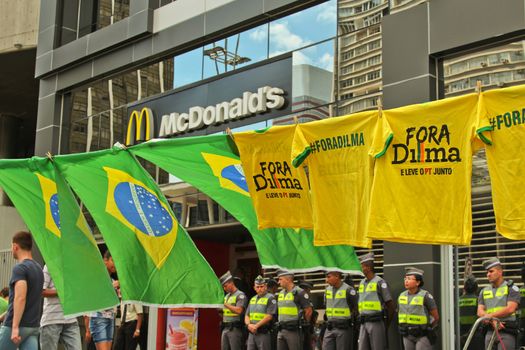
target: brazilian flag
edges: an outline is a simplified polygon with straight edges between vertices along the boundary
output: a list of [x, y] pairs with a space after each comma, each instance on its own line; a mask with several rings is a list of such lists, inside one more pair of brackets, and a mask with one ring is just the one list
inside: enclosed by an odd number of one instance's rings
[[186, 182], [191, 184], [221, 205], [249, 230], [255, 242], [261, 265], [265, 268], [284, 268], [298, 272], [314, 271], [324, 269], [338, 270], [354, 274], [361, 274], [361, 268], [353, 247], [345, 245], [323, 246], [313, 246], [313, 230], [276, 228], [261, 230], [257, 229], [257, 217], [248, 190], [247, 184], [236, 148], [227, 134], [206, 136], [160, 140], [154, 140], [131, 147], [130, 152], [155, 164]]
[[199, 307], [218, 307], [222, 305], [223, 290], [214, 272], [199, 252], [187, 233], [177, 221], [169, 204], [154, 181], [128, 150], [116, 146], [108, 150], [55, 157], [55, 163], [67, 181], [86, 206], [96, 222], [113, 257], [117, 270], [123, 300], [155, 306], [172, 307], [186, 306]]
[[[118, 304], [118, 298], [111, 284], [109, 276], [89, 227], [71, 191], [49, 159], [35, 157], [30, 159], [0, 160], [0, 184], [13, 202], [24, 220], [41, 252], [57, 290], [65, 315], [71, 317], [93, 311], [112, 307]], [[95, 296], [87, 298], [86, 295]]]

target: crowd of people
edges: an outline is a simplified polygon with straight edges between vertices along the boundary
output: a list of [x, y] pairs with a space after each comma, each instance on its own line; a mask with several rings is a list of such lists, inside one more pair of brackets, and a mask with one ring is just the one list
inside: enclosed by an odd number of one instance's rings
[[[325, 350], [381, 350], [389, 348], [388, 330], [395, 319], [404, 350], [432, 350], [438, 339], [437, 330], [440, 319], [436, 302], [431, 293], [424, 289], [424, 270], [414, 267], [405, 267], [404, 290], [396, 299], [392, 297], [388, 283], [375, 273], [373, 252], [359, 257], [364, 275], [356, 289], [340, 271], [326, 271], [326, 286], [324, 294], [324, 322], [318, 322], [310, 294], [311, 284], [303, 282], [296, 285], [293, 273], [281, 269], [277, 274], [277, 281], [257, 276], [253, 285], [256, 295], [249, 300], [243, 291], [236, 287], [231, 274], [227, 272], [220, 279], [226, 294], [224, 300], [221, 343], [223, 350], [310, 350], [315, 347]], [[495, 333], [495, 349], [513, 350], [524, 344], [525, 340], [517, 336], [523, 334], [525, 323], [525, 314], [521, 319], [518, 307], [525, 297], [525, 286], [521, 289], [504, 279], [502, 264], [496, 257], [483, 262], [490, 285], [477, 292], [477, 285], [469, 281], [465, 283], [465, 293], [459, 300], [462, 347], [476, 320], [483, 317], [482, 326], [473, 332], [474, 338], [469, 349], [486, 349]], [[321, 325], [317, 344], [312, 336], [314, 325]], [[278, 292], [277, 284], [282, 288]]]
[[[141, 349], [146, 349], [146, 332], [140, 333], [145, 327], [145, 314], [141, 305], [135, 304], [121, 304], [120, 309], [121, 313], [119, 328], [115, 325], [117, 314], [117, 308], [110, 309], [92, 313], [84, 316], [85, 332], [82, 337], [81, 329], [77, 318], [65, 318], [55, 285], [46, 266], [42, 267], [32, 256], [33, 241], [30, 232], [18, 232], [13, 236], [12, 243], [13, 256], [17, 262], [13, 269], [8, 288], [4, 288], [0, 293], [0, 319], [3, 323], [0, 329], [0, 350], [36, 350], [40, 349], [53, 350], [58, 348], [59, 343], [67, 350], [81, 350], [83, 341], [88, 349], [105, 350], [135, 350], [140, 343]], [[115, 265], [109, 251], [105, 252], [103, 259], [108, 272], [108, 276], [112, 276], [114, 289], [119, 295], [119, 284], [117, 279]], [[114, 334], [115, 327], [118, 331]]]
[[[56, 349], [60, 342], [66, 350], [81, 350], [83, 340], [90, 349], [102, 350], [146, 348], [145, 311], [140, 304], [121, 304], [120, 327], [115, 326], [117, 317], [116, 308], [95, 312], [84, 316], [85, 332], [82, 336], [77, 318], [65, 318], [55, 286], [46, 266], [42, 267], [32, 256], [33, 241], [30, 232], [18, 232], [12, 238], [12, 253], [17, 262], [13, 269], [9, 287], [0, 291], [0, 350], [17, 350]], [[431, 293], [424, 289], [424, 271], [415, 267], [405, 267], [404, 290], [394, 301], [387, 282], [375, 273], [373, 252], [359, 257], [364, 275], [357, 288], [346, 282], [342, 272], [335, 270], [326, 271], [326, 286], [324, 296], [324, 320], [318, 347], [328, 350], [344, 349], [375, 350], [388, 348], [388, 329], [397, 316], [397, 327], [405, 350], [431, 350], [437, 339], [436, 330], [439, 323], [438, 307]], [[254, 296], [250, 298], [234, 284], [234, 278], [229, 271], [219, 278], [225, 292], [222, 320], [221, 346], [223, 350], [308, 350], [314, 348], [313, 326], [317, 323], [318, 312], [314, 308], [309, 291], [314, 287], [307, 282], [296, 284], [293, 272], [281, 270], [277, 274], [277, 281], [259, 276], [253, 281]], [[512, 350], [525, 344], [523, 333], [525, 314], [518, 309], [525, 296], [525, 287], [520, 289], [512, 281], [504, 279], [502, 264], [496, 257], [483, 262], [489, 284], [479, 292], [476, 280], [469, 276], [464, 283], [464, 292], [459, 301], [460, 311], [460, 331], [463, 346], [469, 333], [473, 334], [469, 349], [485, 348], [494, 337], [498, 349]], [[110, 253], [106, 250], [103, 259], [118, 295], [119, 285], [116, 268]], [[483, 327], [472, 330], [477, 318], [483, 318]], [[525, 281], [525, 267], [521, 273]]]

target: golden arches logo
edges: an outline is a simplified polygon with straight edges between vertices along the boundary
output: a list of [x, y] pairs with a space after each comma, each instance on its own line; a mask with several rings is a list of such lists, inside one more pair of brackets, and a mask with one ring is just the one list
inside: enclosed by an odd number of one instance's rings
[[131, 113], [129, 118], [126, 136], [126, 140], [125, 144], [128, 146], [132, 145], [139, 141], [146, 141], [152, 139], [154, 136], [154, 126], [153, 113], [150, 108], [144, 107], [141, 111], [135, 110]]

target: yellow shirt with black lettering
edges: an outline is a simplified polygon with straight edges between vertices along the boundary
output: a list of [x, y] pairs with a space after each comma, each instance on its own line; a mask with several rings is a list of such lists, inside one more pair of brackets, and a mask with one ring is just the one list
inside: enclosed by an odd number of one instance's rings
[[363, 247], [371, 247], [371, 240], [367, 238], [366, 229], [374, 159], [368, 155], [378, 117], [378, 111], [368, 111], [347, 116], [331, 118], [297, 125], [292, 150], [292, 157], [294, 166], [307, 165], [308, 169], [312, 198], [314, 229], [314, 244], [318, 246], [337, 245], [342, 244]]
[[478, 94], [471, 94], [464, 96], [398, 108], [384, 111], [376, 132], [371, 153], [376, 159], [372, 189], [368, 234], [371, 238], [397, 242], [431, 244], [470, 244], [472, 233], [471, 204], [471, 180], [472, 154], [480, 133], [491, 129], [487, 118], [478, 118], [477, 108]]
[[488, 139], [491, 135], [492, 143], [486, 146], [486, 153], [492, 188], [492, 196], [496, 221], [496, 231], [510, 239], [525, 240], [525, 187], [523, 177], [525, 173], [525, 85], [482, 92], [480, 104], [480, 116], [488, 118], [493, 128], [492, 132], [486, 134]]
[[312, 212], [307, 177], [303, 169], [297, 169], [292, 166], [290, 159], [292, 143], [296, 126], [290, 125], [288, 126], [274, 126], [268, 129], [238, 133], [234, 134], [235, 142], [239, 150], [242, 164], [251, 198], [257, 215], [259, 229], [272, 228], [312, 228]]

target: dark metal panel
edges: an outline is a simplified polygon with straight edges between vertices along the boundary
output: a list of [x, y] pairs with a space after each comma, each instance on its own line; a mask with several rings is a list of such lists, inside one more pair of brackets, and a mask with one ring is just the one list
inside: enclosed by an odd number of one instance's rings
[[383, 86], [383, 102], [385, 108], [394, 108], [412, 104], [427, 102], [436, 98], [436, 78], [427, 74], [427, 75], [397, 83], [393, 85], [389, 85]]
[[285, 92], [285, 98], [287, 102], [284, 108], [233, 121], [228, 121], [219, 125], [211, 125], [206, 128], [185, 133], [180, 135], [188, 136], [209, 134], [225, 130], [227, 127], [234, 128], [277, 117], [291, 114], [292, 63], [292, 58], [289, 56], [264, 64], [257, 65], [216, 77], [172, 91], [156, 97], [128, 105], [127, 117], [134, 111], [141, 111], [145, 106], [153, 111], [155, 123], [155, 137], [158, 133], [162, 116], [173, 112], [180, 113], [187, 113], [190, 107], [199, 106], [204, 107], [211, 106], [224, 101], [230, 101], [235, 98], [242, 98], [243, 92], [256, 92], [258, 88], [268, 86], [282, 88]]
[[84, 36], [84, 37], [62, 46], [58, 48], [53, 51], [53, 59], [52, 66], [54, 70], [61, 67], [72, 62], [77, 61], [81, 59], [86, 57], [88, 41], [88, 36]]
[[441, 0], [439, 1], [429, 1], [430, 27], [430, 34], [431, 38], [430, 53], [437, 53], [460, 47], [469, 44], [489, 39], [495, 39], [504, 34], [524, 29], [525, 23], [525, 3], [521, 0], [506, 0], [500, 3], [489, 0]]
[[383, 83], [388, 84], [402, 80], [412, 78], [429, 72], [428, 57], [428, 28], [427, 23], [428, 13], [426, 3], [415, 7], [383, 18], [382, 26], [383, 64]]

